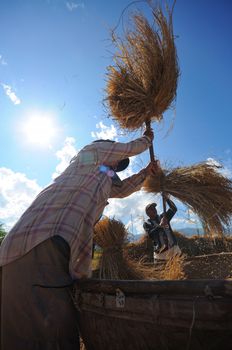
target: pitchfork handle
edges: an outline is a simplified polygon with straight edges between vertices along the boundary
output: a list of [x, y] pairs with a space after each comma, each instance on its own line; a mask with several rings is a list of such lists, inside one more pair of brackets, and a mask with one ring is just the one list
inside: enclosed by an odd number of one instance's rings
[[[153, 142], [149, 148], [150, 156], [150, 160], [152, 161], [156, 160], [155, 159], [154, 153]], [[146, 129], [149, 130], [151, 129], [151, 123], [150, 121], [146, 121]]]
[[[154, 151], [153, 142], [149, 148], [150, 156], [150, 160], [153, 161], [155, 160]], [[163, 212], [165, 216], [166, 213], [166, 201], [165, 196], [163, 191], [162, 193], [162, 197], [163, 207]], [[151, 123], [150, 121], [146, 121], [145, 123], [146, 125], [146, 129], [149, 130], [151, 129]]]

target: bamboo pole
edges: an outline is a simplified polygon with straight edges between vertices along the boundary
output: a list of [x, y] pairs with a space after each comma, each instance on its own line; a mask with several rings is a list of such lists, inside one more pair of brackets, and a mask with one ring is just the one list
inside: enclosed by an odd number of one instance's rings
[[[153, 142], [152, 144], [149, 148], [150, 156], [151, 163], [153, 161], [155, 161], [154, 149]], [[166, 214], [166, 201], [164, 192], [161, 193], [162, 197], [163, 211], [165, 217]], [[146, 126], [146, 130], [151, 130], [151, 122], [150, 120], [145, 122]]]

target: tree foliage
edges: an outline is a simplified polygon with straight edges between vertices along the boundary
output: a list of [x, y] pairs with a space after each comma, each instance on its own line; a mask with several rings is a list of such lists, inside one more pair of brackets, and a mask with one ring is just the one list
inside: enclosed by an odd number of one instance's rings
[[4, 237], [7, 233], [5, 229], [4, 228], [3, 224], [0, 223], [0, 243]]

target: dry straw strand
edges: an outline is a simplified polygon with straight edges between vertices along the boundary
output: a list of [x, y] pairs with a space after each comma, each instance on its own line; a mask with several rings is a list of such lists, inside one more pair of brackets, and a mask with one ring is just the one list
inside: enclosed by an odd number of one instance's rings
[[147, 192], [157, 193], [163, 191], [167, 194], [174, 196], [186, 205], [199, 216], [204, 226], [206, 233], [223, 234], [231, 222], [232, 212], [232, 181], [228, 178], [219, 173], [218, 168], [221, 168], [216, 165], [205, 163], [199, 163], [191, 166], [179, 167], [172, 170], [164, 170], [148, 178], [145, 182], [144, 187]]
[[178, 62], [174, 40], [172, 20], [172, 11], [169, 11], [166, 17], [160, 7], [152, 8], [152, 15], [154, 23], [151, 25], [142, 13], [138, 13], [133, 16], [133, 30], [127, 30], [124, 40], [112, 34], [112, 40], [117, 50], [114, 56], [115, 66], [108, 66], [107, 83], [106, 93], [108, 105], [111, 111], [112, 116], [119, 124], [123, 128], [129, 130], [135, 130], [141, 127], [144, 122], [153, 120], [160, 121], [165, 110], [171, 106], [176, 96], [176, 92], [179, 73], [179, 69]]

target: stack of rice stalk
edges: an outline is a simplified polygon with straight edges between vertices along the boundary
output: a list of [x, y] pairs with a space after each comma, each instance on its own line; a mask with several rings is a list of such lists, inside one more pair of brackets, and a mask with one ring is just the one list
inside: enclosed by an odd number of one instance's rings
[[176, 96], [177, 83], [179, 74], [179, 70], [173, 32], [172, 19], [172, 11], [169, 11], [166, 17], [160, 7], [151, 7], [152, 13], [153, 23], [149, 22], [142, 13], [134, 14], [132, 18], [132, 28], [127, 30], [123, 39], [116, 36], [113, 31], [112, 40], [116, 48], [116, 52], [114, 55], [115, 66], [108, 66], [106, 97], [113, 119], [115, 119], [123, 129], [131, 130], [135, 130], [142, 127], [144, 122], [159, 121], [163, 118], [163, 112], [171, 106]]
[[164, 192], [173, 196], [189, 207], [192, 211], [198, 215], [202, 222], [207, 233], [217, 235], [222, 235], [230, 224], [232, 213], [232, 181], [228, 178], [224, 176], [218, 171], [220, 167], [216, 165], [205, 162], [186, 167], [180, 167], [170, 170], [163, 170], [145, 180], [144, 186], [145, 190], [152, 193]]
[[127, 230], [122, 222], [114, 219], [110, 219], [106, 217], [97, 223], [94, 228], [94, 240], [99, 247], [101, 247], [102, 252], [99, 263], [99, 268], [97, 277], [101, 279], [120, 279], [133, 280], [155, 278], [155, 271], [151, 277], [151, 270], [140, 262], [138, 261], [134, 261], [128, 257], [128, 254], [125, 254], [124, 249], [125, 246], [128, 242], [127, 238], [128, 234]]

